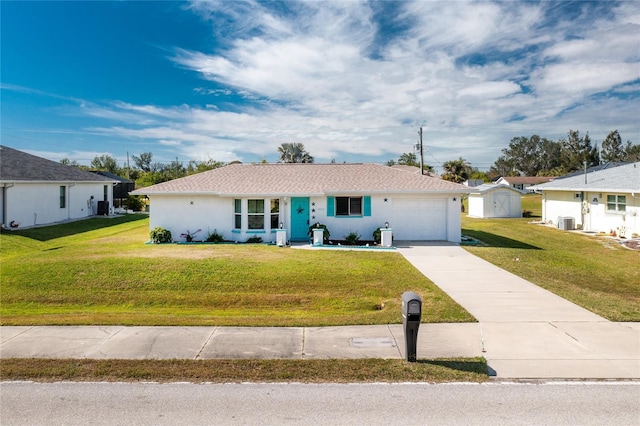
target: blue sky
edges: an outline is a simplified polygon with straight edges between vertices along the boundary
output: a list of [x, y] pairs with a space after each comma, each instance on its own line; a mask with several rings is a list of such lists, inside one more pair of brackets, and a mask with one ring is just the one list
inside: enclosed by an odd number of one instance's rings
[[514, 137], [536, 134], [556, 140], [573, 128], [588, 133], [597, 144], [612, 130], [618, 129], [624, 141], [640, 142], [640, 2], [588, 1], [519, 2], [458, 1], [188, 2], [119, 1], [59, 2], [1, 1], [0, 143], [54, 160], [68, 158], [87, 165], [96, 155], [109, 154], [122, 165], [128, 156], [151, 151], [158, 162], [201, 160], [278, 161], [277, 147], [284, 142], [302, 142], [317, 162], [386, 162], [414, 149], [420, 125], [424, 130], [425, 162], [439, 168], [444, 161], [463, 157], [485, 171]]

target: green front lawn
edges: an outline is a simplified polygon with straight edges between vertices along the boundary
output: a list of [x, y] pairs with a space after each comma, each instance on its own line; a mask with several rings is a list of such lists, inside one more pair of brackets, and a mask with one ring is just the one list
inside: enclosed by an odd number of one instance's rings
[[262, 245], [229, 244], [213, 245], [157, 245], [143, 244], [149, 237], [149, 220], [143, 216], [132, 215], [114, 219], [99, 218], [43, 228], [2, 233], [0, 240], [2, 290], [0, 294], [0, 317], [3, 325], [106, 325], [110, 324], [131, 325], [306, 326], [401, 323], [400, 298], [403, 291], [415, 291], [423, 297], [424, 322], [469, 322], [475, 319], [398, 254], [393, 252], [313, 251]]
[[463, 234], [476, 238], [486, 245], [464, 247], [470, 252], [490, 262], [612, 321], [640, 321], [640, 252], [624, 248], [618, 242], [607, 237], [590, 236], [576, 232], [566, 232], [544, 225], [529, 223], [539, 219], [541, 210], [540, 196], [528, 195], [523, 198], [523, 208], [533, 212], [534, 218], [510, 219], [476, 219], [463, 216]]

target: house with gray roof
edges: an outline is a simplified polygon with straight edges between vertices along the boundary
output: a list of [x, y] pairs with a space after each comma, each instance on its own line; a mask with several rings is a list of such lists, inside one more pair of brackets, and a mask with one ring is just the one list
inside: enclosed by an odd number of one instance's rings
[[76, 167], [69, 166], [4, 146], [0, 146], [0, 202], [1, 226], [6, 229], [18, 229], [51, 224], [103, 214], [110, 214], [113, 197], [113, 186], [117, 181], [97, 174], [84, 171]]
[[461, 195], [468, 193], [468, 187], [410, 171], [374, 164], [313, 164], [234, 164], [133, 191], [132, 195], [147, 195], [150, 201], [150, 228], [160, 227], [170, 230], [174, 238], [190, 230], [202, 229], [204, 239], [207, 233], [215, 231], [223, 235], [225, 239], [243, 242], [253, 236], [260, 236], [264, 242], [274, 242], [276, 230], [281, 227], [286, 230], [288, 241], [309, 241], [309, 226], [316, 223], [325, 224], [331, 233], [331, 239], [341, 240], [351, 232], [357, 232], [363, 240], [371, 240], [374, 230], [389, 223], [395, 240], [439, 240], [459, 242], [461, 238], [460, 207]]
[[616, 235], [628, 238], [634, 235], [640, 234], [640, 162], [636, 162], [609, 167], [600, 168], [584, 173], [574, 173], [565, 177], [561, 177], [547, 183], [529, 188], [542, 193], [542, 216], [544, 221], [555, 224], [564, 229], [566, 223], [573, 224], [573, 227], [593, 232], [615, 233]]
[[528, 187], [548, 182], [556, 178], [555, 177], [547, 176], [502, 176], [494, 182], [497, 184], [505, 184], [510, 186], [521, 191], [527, 191]]

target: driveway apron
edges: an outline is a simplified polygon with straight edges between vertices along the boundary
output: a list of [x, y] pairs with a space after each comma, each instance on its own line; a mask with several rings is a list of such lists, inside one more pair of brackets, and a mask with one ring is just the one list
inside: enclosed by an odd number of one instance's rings
[[492, 374], [499, 378], [585, 378], [640, 379], [640, 323], [613, 323], [595, 314], [471, 254], [458, 245], [444, 242], [397, 242], [398, 251], [421, 272], [476, 318], [480, 324], [478, 337]]

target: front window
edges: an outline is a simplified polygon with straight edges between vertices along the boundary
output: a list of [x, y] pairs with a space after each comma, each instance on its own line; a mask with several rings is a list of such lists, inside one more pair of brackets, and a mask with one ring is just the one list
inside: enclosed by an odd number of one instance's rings
[[109, 186], [105, 185], [103, 187], [103, 201], [108, 201], [108, 187]]
[[607, 211], [612, 212], [622, 212], [626, 211], [626, 196], [622, 195], [607, 195]]
[[257, 199], [251, 200], [251, 198], [248, 202], [248, 229], [253, 230], [264, 229], [264, 199]]
[[362, 216], [362, 197], [336, 197], [336, 216]]
[[65, 208], [66, 206], [66, 186], [60, 186], [59, 191], [60, 196], [59, 198], [60, 204], [60, 208]]
[[234, 228], [237, 229], [241, 229], [242, 221], [242, 203], [240, 199], [235, 199], [234, 202]]
[[279, 199], [272, 199], [271, 202], [271, 217], [270, 224], [271, 224], [270, 228], [273, 229], [277, 229], [279, 226]]

